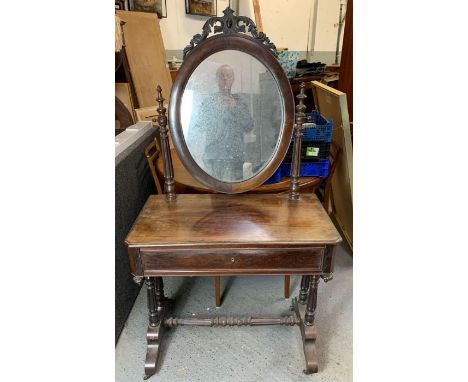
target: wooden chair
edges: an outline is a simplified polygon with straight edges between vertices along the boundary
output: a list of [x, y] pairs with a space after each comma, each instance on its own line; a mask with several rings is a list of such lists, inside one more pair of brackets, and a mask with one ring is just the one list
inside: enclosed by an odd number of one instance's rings
[[158, 177], [156, 170], [156, 162], [161, 153], [158, 141], [155, 137], [152, 142], [148, 146], [145, 151], [145, 156], [147, 160], [152, 177], [156, 186], [157, 194], [163, 194], [163, 189], [162, 191], [161, 183]]
[[130, 126], [133, 125], [133, 118], [130, 112], [123, 102], [119, 99], [120, 98], [115, 97], [115, 120], [120, 122], [119, 123], [119, 128], [121, 129], [125, 129]]

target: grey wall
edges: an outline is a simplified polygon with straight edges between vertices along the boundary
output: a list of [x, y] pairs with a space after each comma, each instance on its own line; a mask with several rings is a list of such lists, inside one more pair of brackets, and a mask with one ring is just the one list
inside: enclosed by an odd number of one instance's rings
[[115, 169], [115, 339], [116, 343], [125, 323], [139, 291], [139, 287], [133, 282], [130, 272], [126, 248], [124, 241], [140, 211], [150, 194], [156, 193], [156, 189], [143, 153], [157, 132], [153, 127], [145, 131], [128, 147], [116, 156]]

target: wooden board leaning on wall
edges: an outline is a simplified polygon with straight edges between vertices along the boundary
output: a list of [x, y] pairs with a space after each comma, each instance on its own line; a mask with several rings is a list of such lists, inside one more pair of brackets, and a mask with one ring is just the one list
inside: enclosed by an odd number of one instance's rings
[[332, 217], [336, 220], [340, 227], [344, 237], [351, 249], [353, 248], [353, 150], [351, 138], [349, 118], [347, 106], [346, 94], [342, 92], [316, 81], [312, 81], [313, 88], [314, 102], [317, 110], [328, 120], [334, 120], [332, 141], [341, 149], [341, 153], [332, 181], [331, 191], [332, 197]]
[[128, 83], [115, 83], [115, 95], [125, 106], [133, 117], [133, 122], [137, 121], [136, 120], [134, 108], [134, 103], [132, 99], [130, 90], [129, 85]]
[[166, 55], [158, 19], [155, 13], [134, 12], [128, 11], [117, 11], [117, 15], [124, 21], [123, 31], [126, 51], [139, 106], [142, 108], [156, 105], [156, 88], [158, 84], [162, 87], [164, 98], [169, 99], [172, 83], [171, 77], [166, 62]]

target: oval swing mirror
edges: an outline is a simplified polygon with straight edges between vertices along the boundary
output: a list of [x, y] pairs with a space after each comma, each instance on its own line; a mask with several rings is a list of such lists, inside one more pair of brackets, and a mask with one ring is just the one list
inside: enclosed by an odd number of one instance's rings
[[293, 96], [289, 82], [283, 70], [272, 52], [260, 42], [242, 33], [212, 36], [201, 43], [185, 58], [174, 83], [169, 106], [169, 125], [175, 147], [183, 164], [192, 175], [203, 184], [216, 191], [227, 193], [236, 193], [243, 192], [263, 184], [276, 170], [286, 154], [291, 138], [293, 124], [294, 108]]

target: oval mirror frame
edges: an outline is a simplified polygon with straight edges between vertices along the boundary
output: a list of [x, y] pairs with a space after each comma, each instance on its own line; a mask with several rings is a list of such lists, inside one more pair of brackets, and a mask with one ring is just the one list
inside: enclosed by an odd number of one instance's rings
[[[173, 85], [169, 105], [169, 126], [174, 146], [182, 163], [191, 175], [204, 185], [215, 191], [231, 194], [244, 192], [255, 188], [261, 185], [272, 176], [283, 160], [290, 144], [293, 129], [294, 109], [294, 99], [289, 80], [275, 56], [262, 44], [249, 36], [241, 34], [222, 34], [213, 36], [199, 44], [185, 59], [178, 73]], [[192, 74], [201, 62], [213, 54], [225, 50], [234, 50], [249, 54], [265, 66], [271, 73], [277, 85], [281, 101], [283, 118], [276, 148], [270, 159], [262, 169], [251, 178], [238, 182], [226, 182], [216, 179], [206, 172], [197, 164], [190, 151], [185, 140], [180, 115], [183, 94], [186, 86]]]

